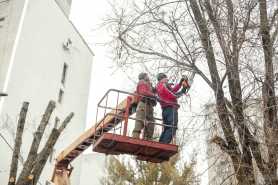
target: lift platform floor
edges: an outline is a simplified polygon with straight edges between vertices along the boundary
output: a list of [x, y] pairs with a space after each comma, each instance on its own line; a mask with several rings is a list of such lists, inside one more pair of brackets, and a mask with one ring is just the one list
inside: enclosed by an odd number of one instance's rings
[[97, 141], [94, 145], [93, 150], [93, 151], [106, 154], [118, 155], [119, 154], [129, 154], [137, 156], [137, 159], [140, 160], [147, 161], [155, 163], [160, 163], [169, 160], [171, 156], [175, 155], [178, 151], [178, 147], [177, 145], [169, 144], [165, 144], [154, 141], [151, 141], [133, 138], [131, 137], [125, 136], [109, 133], [104, 133]]

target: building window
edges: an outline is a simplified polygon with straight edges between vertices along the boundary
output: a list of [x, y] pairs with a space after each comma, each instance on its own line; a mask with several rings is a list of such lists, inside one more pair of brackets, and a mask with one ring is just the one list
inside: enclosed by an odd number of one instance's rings
[[67, 77], [68, 65], [65, 63], [64, 62], [62, 75], [61, 82], [64, 86], [65, 85], [66, 77]]
[[1, 29], [4, 25], [5, 17], [0, 17], [0, 27]]
[[64, 96], [64, 91], [61, 89], [60, 89], [58, 97], [58, 102], [61, 103], [62, 103]]

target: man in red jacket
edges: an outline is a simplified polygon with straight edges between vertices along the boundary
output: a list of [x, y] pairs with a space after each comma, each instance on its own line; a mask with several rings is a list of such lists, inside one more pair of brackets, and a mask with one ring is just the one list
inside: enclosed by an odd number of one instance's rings
[[164, 143], [170, 143], [173, 137], [174, 135], [175, 137], [178, 121], [178, 111], [179, 105], [177, 101], [177, 99], [183, 95], [188, 87], [184, 86], [180, 92], [178, 92], [181, 88], [185, 80], [186, 79], [182, 78], [179, 83], [174, 86], [172, 86], [168, 84], [168, 80], [166, 74], [162, 73], [159, 73], [157, 77], [158, 83], [156, 87], [156, 90], [162, 110], [162, 114], [163, 124], [165, 124], [164, 129], [160, 137], [159, 142]]
[[153, 93], [153, 89], [147, 73], [140, 73], [138, 77], [139, 81], [137, 85], [136, 92], [139, 96], [138, 97], [138, 103], [136, 111], [136, 116], [135, 127], [132, 134], [134, 138], [139, 138], [142, 130], [144, 127], [144, 139], [152, 139], [154, 130], [154, 126], [153, 107], [156, 105], [155, 94]]

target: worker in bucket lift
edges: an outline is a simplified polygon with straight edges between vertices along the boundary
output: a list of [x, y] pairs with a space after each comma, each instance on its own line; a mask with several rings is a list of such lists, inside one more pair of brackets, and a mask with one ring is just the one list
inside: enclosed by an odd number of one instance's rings
[[153, 88], [147, 73], [140, 73], [138, 77], [139, 81], [137, 85], [136, 92], [139, 96], [138, 97], [138, 104], [136, 110], [136, 116], [135, 127], [133, 131], [132, 136], [135, 138], [140, 138], [141, 131], [144, 130], [144, 139], [150, 140], [153, 137], [154, 127], [153, 107], [156, 105], [156, 101], [154, 92], [154, 88]]
[[187, 92], [186, 91], [189, 87], [188, 81], [186, 77], [184, 75], [181, 79], [179, 83], [173, 86], [168, 83], [168, 79], [166, 74], [160, 72], [157, 76], [158, 83], [156, 87], [156, 92], [158, 96], [159, 100], [162, 110], [162, 114], [163, 124], [165, 124], [163, 131], [160, 137], [159, 142], [164, 143], [170, 143], [172, 140], [173, 136], [175, 136], [178, 122], [178, 112], [179, 104], [177, 103], [177, 99]]

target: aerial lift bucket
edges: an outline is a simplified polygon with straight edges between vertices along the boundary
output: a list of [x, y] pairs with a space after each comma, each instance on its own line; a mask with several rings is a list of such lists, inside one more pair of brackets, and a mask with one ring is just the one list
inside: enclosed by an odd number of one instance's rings
[[[128, 120], [130, 119], [132, 102], [133, 97], [128, 95], [127, 101], [124, 112], [120, 115], [115, 114], [114, 116], [121, 120], [124, 124], [123, 128], [120, 128], [123, 130], [120, 134], [104, 132], [99, 135], [101, 135], [96, 141], [93, 146], [93, 151], [101, 153], [113, 155], [126, 154], [132, 155], [136, 156], [138, 160], [148, 161], [155, 163], [160, 163], [164, 161], [167, 161], [174, 155], [178, 152], [178, 146], [173, 144], [168, 144], [160, 143], [156, 141], [144, 140], [145, 139], [134, 138], [127, 136], [128, 124]], [[164, 124], [151, 123], [157, 125], [162, 125]], [[109, 106], [103, 106], [103, 108], [107, 108]], [[135, 118], [132, 119], [136, 120]]]

